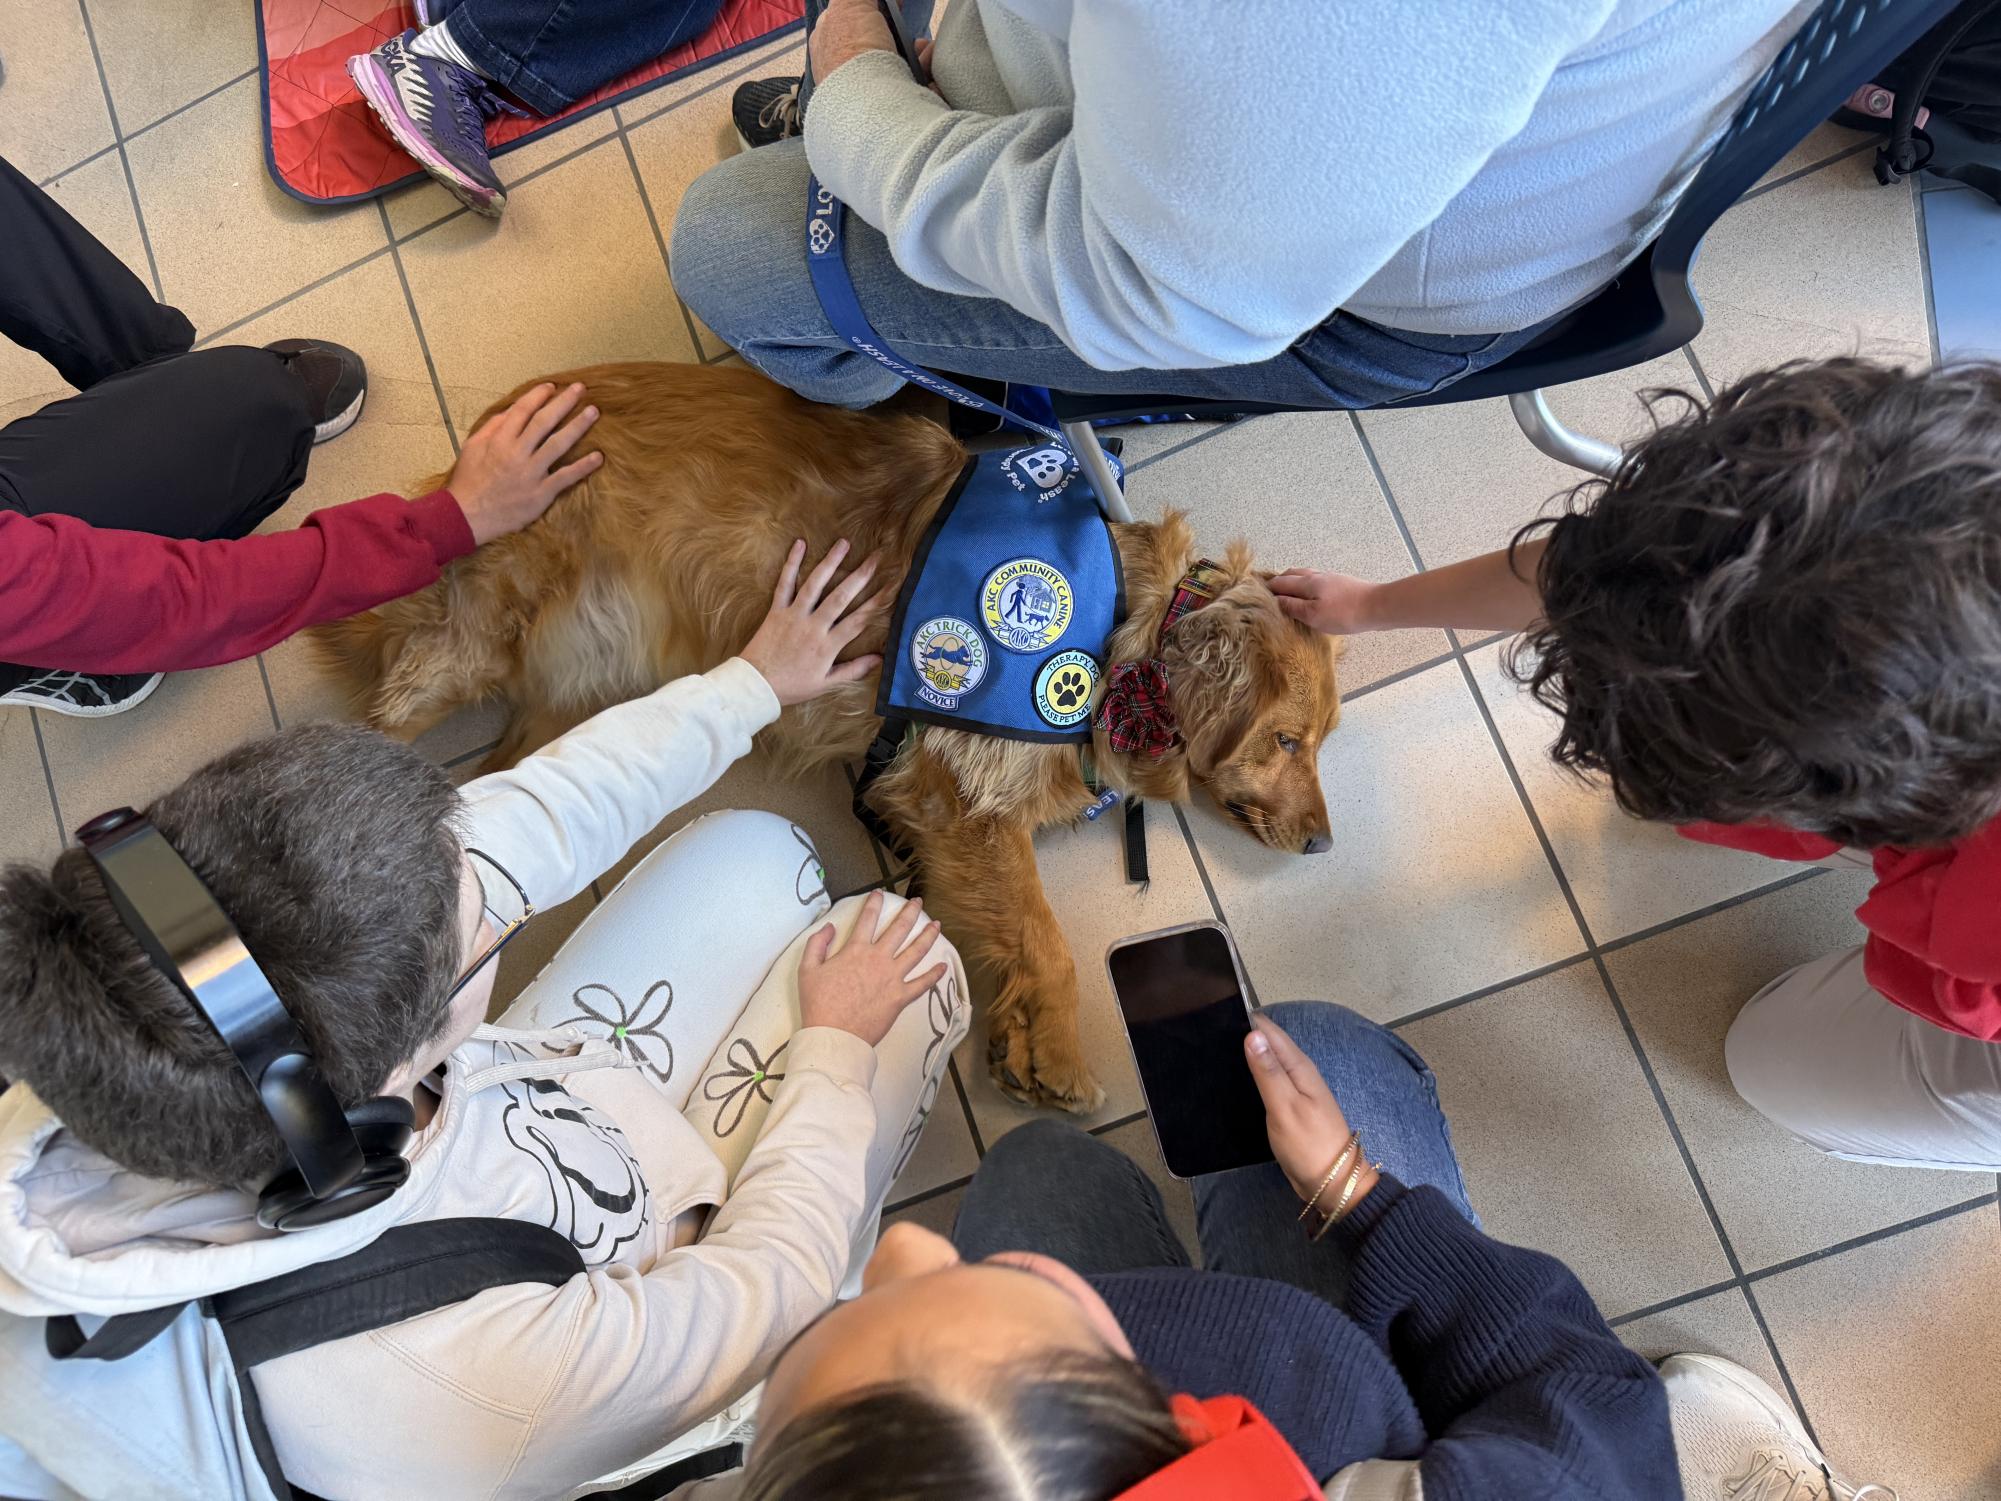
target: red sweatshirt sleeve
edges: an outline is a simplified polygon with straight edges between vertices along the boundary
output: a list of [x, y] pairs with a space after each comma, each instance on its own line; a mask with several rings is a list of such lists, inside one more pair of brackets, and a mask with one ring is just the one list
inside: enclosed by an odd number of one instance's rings
[[2001, 1040], [2001, 821], [1996, 819], [1956, 845], [1941, 849], [1878, 851], [1876, 858], [1878, 883], [1856, 914], [1870, 935], [1865, 956], [1865, 973], [1873, 986], [1893, 1002], [1948, 1029], [1988, 1041]]
[[131, 531], [95, 528], [72, 517], [0, 511], [0, 661], [104, 674], [201, 668], [250, 656], [312, 624], [352, 615], [426, 586], [452, 561], [476, 545], [462, 511], [449, 492], [441, 490], [412, 502], [386, 493], [316, 512], [296, 529], [233, 540], [187, 541]]
[[1676, 826], [1678, 834], [1695, 841], [1765, 855], [1773, 858], [1810, 862], [1828, 858], [1844, 846], [1824, 836], [1799, 832], [1768, 823], [1727, 824], [1707, 822], [1695, 822]]

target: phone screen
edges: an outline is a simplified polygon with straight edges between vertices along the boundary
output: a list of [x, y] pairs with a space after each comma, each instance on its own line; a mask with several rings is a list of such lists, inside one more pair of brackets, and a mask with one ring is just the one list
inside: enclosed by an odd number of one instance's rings
[[1141, 1083], [1166, 1164], [1173, 1175], [1184, 1178], [1272, 1161], [1263, 1107], [1242, 1050], [1250, 1022], [1228, 934], [1220, 928], [1205, 926], [1144, 938], [1113, 948], [1108, 959], [1112, 984], [1130, 1039]]

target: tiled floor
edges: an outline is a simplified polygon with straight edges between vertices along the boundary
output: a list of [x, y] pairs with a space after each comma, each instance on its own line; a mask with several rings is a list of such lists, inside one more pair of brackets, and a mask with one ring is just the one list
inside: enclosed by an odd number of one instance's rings
[[[1994, 1311], [2001, 1242], [1993, 1179], [1840, 1165], [1794, 1144], [1737, 1101], [1723, 1074], [1720, 1039], [1735, 1006], [1782, 967], [1855, 938], [1855, 880], [1696, 847], [1629, 819], [1546, 764], [1549, 725], [1501, 676], [1499, 646], [1416, 632], [1355, 642], [1343, 668], [1349, 708], [1322, 757], [1337, 845], [1326, 857], [1287, 859], [1247, 843], [1207, 808], [1151, 810], [1153, 884], [1127, 887], [1108, 827], [1053, 833], [1041, 840], [1043, 874], [1081, 961], [1085, 1031], [1110, 1097], [1095, 1125], [1148, 1164], [1185, 1218], [1188, 1196], [1161, 1171], [1097, 957], [1111, 937], [1214, 913], [1232, 923], [1260, 997], [1327, 996], [1398, 1025], [1435, 1065], [1475, 1200], [1492, 1230], [1564, 1256], [1640, 1350], [1718, 1349], [1781, 1381], [1838, 1459], [1914, 1501], [2001, 1497], [2001, 1326]], [[798, 47], [790, 38], [501, 159], [513, 203], [498, 227], [469, 216], [428, 185], [348, 211], [312, 211], [276, 191], [259, 158], [254, 44], [244, 0], [0, 0], [0, 151], [49, 188], [213, 341], [324, 333], [361, 349], [374, 375], [368, 411], [356, 431], [316, 455], [310, 481], [273, 523], [442, 469], [483, 404], [525, 377], [589, 359], [720, 359], [727, 351], [678, 304], [662, 251], [681, 189], [725, 148], [730, 83]], [[1532, 452], [1492, 403], [1389, 414], [1272, 417], [1231, 427], [1138, 429], [1129, 439], [1136, 507], [1187, 506], [1208, 540], [1248, 532], [1273, 565], [1306, 560], [1388, 577], [1492, 548], [1574, 476]], [[1712, 320], [1689, 354], [1554, 394], [1568, 419], [1611, 437], [1642, 431], [1641, 385], [1705, 386], [1786, 357], [1852, 348], [1921, 361], [1934, 350], [1913, 191], [1874, 184], [1857, 136], [1828, 128], [1801, 145], [1713, 233], [1697, 272]], [[0, 858], [47, 859], [66, 830], [107, 805], [139, 799], [235, 740], [342, 709], [296, 643], [242, 664], [178, 677], [132, 716], [97, 725], [15, 712], [0, 715]], [[944, 1226], [983, 1147], [1026, 1117], [989, 1087], [974, 1038], [897, 1193], [901, 1214]], [[775, 807], [816, 831], [836, 888], [852, 890], [896, 873], [848, 817], [845, 778], [779, 782], [753, 760], [674, 821], [729, 804]], [[1927, 198], [1931, 245], [1961, 235], [1994, 259], [1994, 226], [1955, 188]], [[545, 915], [509, 954], [502, 989], [518, 988], [596, 899]], [[0, 422], [61, 393], [53, 375], [0, 345]], [[492, 713], [472, 713], [427, 736], [426, 749], [466, 773], [496, 732]], [[1940, 315], [1991, 331], [2001, 322], [1992, 280], [1933, 289]]]

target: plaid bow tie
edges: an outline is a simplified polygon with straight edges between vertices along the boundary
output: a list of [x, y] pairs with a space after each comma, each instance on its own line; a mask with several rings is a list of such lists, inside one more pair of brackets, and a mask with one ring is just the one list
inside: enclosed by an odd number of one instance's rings
[[1178, 722], [1171, 701], [1164, 665], [1158, 658], [1114, 665], [1109, 671], [1106, 688], [1094, 721], [1095, 727], [1105, 732], [1111, 749], [1123, 753], [1138, 753], [1156, 761], [1169, 753], [1179, 741]]

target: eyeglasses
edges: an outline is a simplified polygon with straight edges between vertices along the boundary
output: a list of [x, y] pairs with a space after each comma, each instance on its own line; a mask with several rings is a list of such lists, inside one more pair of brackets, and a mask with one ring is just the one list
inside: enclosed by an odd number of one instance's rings
[[[447, 995], [448, 1002], [464, 990], [526, 924], [536, 910], [520, 883], [500, 864], [482, 851], [468, 847], [465, 854], [476, 861], [475, 874], [480, 878], [483, 913], [493, 918], [498, 934], [492, 943], [464, 970]], [[507, 883], [517, 904], [517, 915], [510, 917], [496, 909], [489, 897], [487, 881], [480, 871], [482, 866], [495, 872]]]

